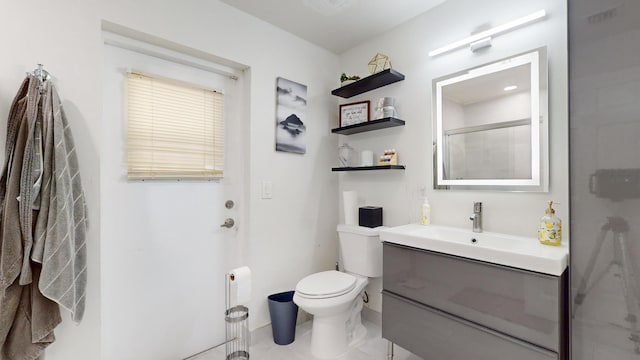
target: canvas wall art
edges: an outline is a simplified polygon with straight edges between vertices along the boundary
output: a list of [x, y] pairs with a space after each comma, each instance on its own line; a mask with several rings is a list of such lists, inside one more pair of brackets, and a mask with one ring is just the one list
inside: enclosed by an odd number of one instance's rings
[[277, 81], [276, 129], [276, 151], [304, 154], [306, 153], [306, 130], [307, 90], [307, 86], [279, 77], [278, 76]]

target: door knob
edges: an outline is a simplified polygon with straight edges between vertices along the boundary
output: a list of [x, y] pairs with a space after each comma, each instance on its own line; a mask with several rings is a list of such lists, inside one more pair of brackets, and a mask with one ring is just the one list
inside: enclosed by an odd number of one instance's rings
[[222, 227], [230, 228], [234, 226], [235, 222], [232, 218], [227, 218], [222, 225], [219, 226]]

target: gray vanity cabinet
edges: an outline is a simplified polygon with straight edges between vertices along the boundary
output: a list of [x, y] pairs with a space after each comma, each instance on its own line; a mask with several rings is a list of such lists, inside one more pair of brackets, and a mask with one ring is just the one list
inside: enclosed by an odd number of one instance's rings
[[448, 359], [516, 359], [520, 360], [568, 359], [566, 273], [561, 276], [547, 275], [385, 242], [383, 253], [383, 337], [429, 360]]

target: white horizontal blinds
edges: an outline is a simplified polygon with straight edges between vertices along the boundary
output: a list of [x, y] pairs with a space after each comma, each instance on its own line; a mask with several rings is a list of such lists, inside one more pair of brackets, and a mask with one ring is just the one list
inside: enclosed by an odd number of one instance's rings
[[224, 153], [224, 135], [223, 106], [224, 95], [220, 92], [188, 85], [178, 82], [137, 73], [128, 73], [128, 136], [127, 141], [128, 177], [136, 179], [169, 178], [219, 178], [223, 177]]

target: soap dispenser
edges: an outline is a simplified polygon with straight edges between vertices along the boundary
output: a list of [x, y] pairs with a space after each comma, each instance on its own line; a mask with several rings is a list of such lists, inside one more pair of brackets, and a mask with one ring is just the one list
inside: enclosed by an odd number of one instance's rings
[[421, 214], [421, 223], [424, 225], [429, 225], [431, 222], [431, 209], [430, 205], [426, 196], [425, 195], [424, 200], [422, 205]]
[[552, 207], [554, 201], [548, 201], [548, 207], [545, 211], [545, 215], [540, 219], [538, 235], [540, 243], [547, 245], [557, 246], [561, 245], [561, 241], [562, 229], [561, 220], [555, 215], [555, 211]]

